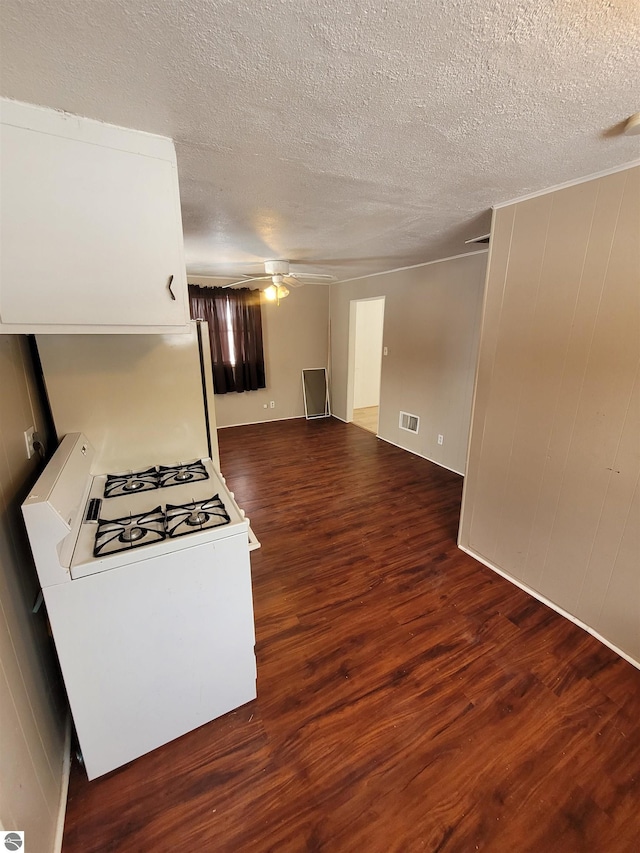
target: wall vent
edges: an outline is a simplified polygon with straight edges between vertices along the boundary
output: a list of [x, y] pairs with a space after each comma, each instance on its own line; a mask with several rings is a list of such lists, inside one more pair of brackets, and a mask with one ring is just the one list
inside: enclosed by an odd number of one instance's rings
[[402, 411], [400, 412], [399, 425], [400, 429], [406, 430], [417, 434], [419, 430], [419, 416], [413, 415]]

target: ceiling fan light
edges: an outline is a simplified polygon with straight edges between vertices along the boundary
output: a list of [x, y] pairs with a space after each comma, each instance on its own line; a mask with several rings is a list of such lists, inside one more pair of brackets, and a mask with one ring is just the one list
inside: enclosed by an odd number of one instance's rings
[[281, 299], [286, 298], [289, 294], [289, 289], [285, 286], [281, 284], [272, 284], [263, 291], [266, 300], [270, 302], [275, 302], [279, 305]]

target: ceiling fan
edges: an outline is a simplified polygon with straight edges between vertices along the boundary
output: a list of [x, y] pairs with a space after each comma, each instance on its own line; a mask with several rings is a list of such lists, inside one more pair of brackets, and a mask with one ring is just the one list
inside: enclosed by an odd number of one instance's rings
[[226, 288], [241, 284], [246, 284], [252, 281], [264, 281], [271, 280], [271, 285], [264, 289], [265, 296], [268, 300], [277, 302], [289, 295], [287, 284], [291, 287], [299, 287], [306, 283], [315, 284], [329, 284], [337, 279], [332, 275], [298, 272], [290, 272], [290, 264], [288, 260], [269, 260], [264, 262], [265, 274], [257, 276], [244, 276], [239, 280], [222, 286]]

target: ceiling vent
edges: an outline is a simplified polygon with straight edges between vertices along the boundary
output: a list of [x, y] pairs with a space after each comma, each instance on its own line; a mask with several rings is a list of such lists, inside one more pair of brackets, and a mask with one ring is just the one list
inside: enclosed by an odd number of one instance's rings
[[399, 425], [400, 429], [418, 434], [419, 429], [419, 416], [413, 415], [402, 411], [400, 412]]

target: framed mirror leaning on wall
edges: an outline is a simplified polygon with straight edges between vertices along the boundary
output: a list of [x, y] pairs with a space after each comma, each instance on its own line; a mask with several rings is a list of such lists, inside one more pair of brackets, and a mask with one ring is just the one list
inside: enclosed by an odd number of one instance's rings
[[327, 372], [326, 368], [315, 368], [311, 369], [303, 369], [302, 374], [303, 395], [304, 399], [305, 415], [306, 419], [329, 417], [330, 413], [329, 394]]

